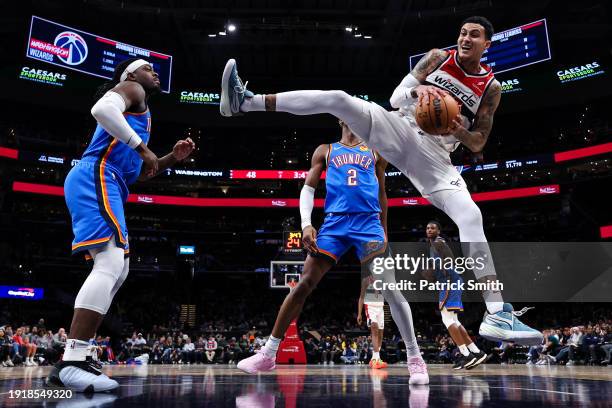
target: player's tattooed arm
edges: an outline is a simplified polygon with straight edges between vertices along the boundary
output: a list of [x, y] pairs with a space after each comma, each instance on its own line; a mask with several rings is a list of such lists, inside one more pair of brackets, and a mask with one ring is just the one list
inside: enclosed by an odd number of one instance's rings
[[379, 202], [381, 210], [380, 218], [385, 234], [387, 234], [387, 213], [388, 203], [386, 191], [385, 180], [385, 171], [388, 163], [381, 155], [377, 153], [376, 174], [378, 180], [379, 188]]
[[471, 131], [466, 129], [461, 123], [460, 118], [454, 118], [450, 133], [454, 136], [473, 152], [477, 153], [482, 151], [487, 141], [493, 125], [493, 117], [499, 105], [501, 97], [501, 85], [496, 79], [489, 87], [477, 112], [474, 125]]
[[438, 49], [432, 49], [422, 57], [413, 69], [401, 82], [394, 91], [390, 99], [390, 103], [392, 107], [397, 108], [405, 107], [419, 100], [419, 102], [428, 103], [430, 97], [435, 98], [443, 98], [447, 92], [440, 88], [425, 84], [426, 77], [438, 67], [448, 56], [448, 52]]
[[423, 84], [427, 76], [448, 57], [448, 52], [443, 50], [437, 49], [434, 48], [425, 54], [419, 61], [410, 73]]

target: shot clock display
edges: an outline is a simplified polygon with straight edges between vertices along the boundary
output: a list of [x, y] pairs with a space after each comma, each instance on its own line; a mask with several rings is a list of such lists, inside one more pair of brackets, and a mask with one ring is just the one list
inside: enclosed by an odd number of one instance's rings
[[283, 248], [283, 252], [287, 254], [294, 254], [301, 253], [303, 248], [302, 239], [302, 231], [284, 231]]

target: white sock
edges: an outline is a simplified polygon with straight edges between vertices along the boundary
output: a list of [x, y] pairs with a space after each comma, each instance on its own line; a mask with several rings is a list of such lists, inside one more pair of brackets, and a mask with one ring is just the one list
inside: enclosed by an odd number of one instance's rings
[[[487, 309], [490, 314], [494, 314], [498, 312], [503, 310], [503, 301], [499, 301], [501, 300], [501, 294], [497, 293], [498, 294], [500, 299], [490, 300], [485, 301]], [[496, 297], [495, 294], [492, 294], [491, 297]]]
[[275, 358], [277, 353], [278, 348], [281, 341], [282, 340], [271, 335], [270, 336], [265, 345], [263, 348], [263, 352], [269, 357]]
[[68, 339], [66, 343], [65, 349], [63, 357], [63, 361], [85, 361], [88, 351], [89, 342], [76, 339]]
[[460, 351], [463, 356], [467, 356], [469, 355], [469, 351], [466, 345], [459, 345], [458, 347]]
[[469, 350], [470, 351], [474, 353], [478, 353], [480, 352], [479, 348], [473, 343], [470, 343], [467, 347]]
[[240, 107], [240, 111], [244, 112], [255, 111], [265, 111], [265, 95], [261, 94], [257, 94], [250, 98], [244, 98], [243, 102]]
[[376, 360], [380, 359], [380, 357], [379, 352], [373, 352], [372, 359], [372, 360]]

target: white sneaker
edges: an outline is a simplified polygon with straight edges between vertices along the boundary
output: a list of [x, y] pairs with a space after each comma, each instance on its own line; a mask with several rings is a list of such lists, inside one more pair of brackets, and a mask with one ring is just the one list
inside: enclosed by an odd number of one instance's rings
[[10, 358], [5, 361], [5, 362], [8, 367], [14, 367], [14, 363], [13, 362]]
[[119, 387], [118, 383], [101, 372], [100, 366], [89, 357], [84, 361], [61, 361], [55, 365], [51, 372], [44, 382], [46, 386], [52, 388], [68, 388], [78, 392], [83, 392], [88, 393], [109, 391]]
[[88, 354], [85, 361], [61, 361], [56, 364], [48, 376], [45, 380], [45, 385], [50, 388], [68, 388], [78, 392], [91, 393], [109, 391], [117, 388], [120, 385], [116, 381], [101, 372], [101, 365], [97, 360], [97, 351], [95, 347], [91, 346], [88, 350]]

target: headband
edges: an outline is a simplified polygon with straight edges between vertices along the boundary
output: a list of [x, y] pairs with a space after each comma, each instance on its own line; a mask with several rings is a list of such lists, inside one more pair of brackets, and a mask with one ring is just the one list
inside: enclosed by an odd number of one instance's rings
[[120, 77], [120, 82], [122, 82], [126, 80], [128, 75], [128, 73], [132, 73], [136, 70], [144, 65], [149, 65], [151, 64], [147, 61], [142, 59], [138, 59], [130, 63], [123, 72]]

